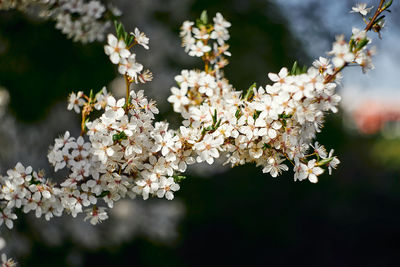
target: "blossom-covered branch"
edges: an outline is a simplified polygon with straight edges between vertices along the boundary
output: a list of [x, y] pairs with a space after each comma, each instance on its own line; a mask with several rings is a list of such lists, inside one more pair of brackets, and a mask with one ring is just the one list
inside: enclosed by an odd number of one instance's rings
[[[349, 64], [361, 66], [365, 72], [373, 67], [371, 59], [374, 50], [369, 48], [370, 40], [364, 31], [354, 28], [349, 42], [344, 41], [344, 36], [337, 37], [330, 52], [331, 59], [320, 57], [310, 68], [303, 70], [294, 65], [292, 69], [282, 68], [278, 74], [272, 73], [267, 74], [272, 84], [258, 87], [254, 84], [244, 91], [236, 91], [224, 76], [223, 69], [228, 63], [229, 49], [228, 43], [230, 23], [219, 13], [210, 22], [205, 11], [196, 22], [184, 21], [181, 33], [183, 47], [190, 56], [201, 58], [204, 62], [204, 70], [183, 70], [175, 78], [178, 86], [171, 88], [172, 95], [168, 99], [175, 111], [181, 114], [183, 122], [179, 129], [170, 129], [167, 121], [155, 122], [155, 116], [158, 112], [155, 102], [146, 98], [143, 91], [136, 91], [132, 88], [151, 81], [153, 75], [137, 61], [135, 52], [138, 45], [148, 50], [149, 38], [137, 29], [131, 33], [126, 32], [122, 24], [115, 22], [116, 35], [108, 34], [105, 52], [126, 81], [126, 98], [116, 99], [104, 88], [96, 94], [92, 92], [88, 96], [81, 92], [70, 94], [68, 108], [82, 114], [81, 137], [72, 137], [68, 131], [61, 137], [56, 139], [48, 154], [49, 161], [57, 171], [65, 168], [69, 170], [67, 179], [58, 186], [46, 178], [43, 172], [38, 172], [19, 163], [0, 179], [2, 186], [0, 197], [2, 201], [1, 216], [7, 227], [12, 228], [16, 216], [13, 209], [20, 208], [26, 213], [33, 210], [38, 218], [43, 216], [48, 220], [65, 212], [74, 216], [85, 211], [88, 219], [93, 225], [108, 218], [105, 207], [100, 206], [103, 201], [110, 209], [120, 198], [141, 196], [144, 200], [152, 196], [173, 199], [188, 165], [203, 162], [213, 164], [216, 158], [225, 157], [226, 163], [235, 166], [251, 163], [261, 167], [263, 172], [275, 177], [292, 167], [295, 181], [308, 180], [314, 184], [325, 169], [330, 173], [339, 163], [332, 150], [328, 151], [314, 139], [323, 126], [324, 116], [329, 112], [336, 112], [340, 97], [335, 92], [342, 69]], [[372, 25], [384, 25], [379, 16], [373, 16]], [[102, 110], [100, 117], [92, 119], [94, 110]], [[389, 3], [383, 3], [375, 12], [381, 12]], [[359, 7], [360, 14], [368, 12]]]

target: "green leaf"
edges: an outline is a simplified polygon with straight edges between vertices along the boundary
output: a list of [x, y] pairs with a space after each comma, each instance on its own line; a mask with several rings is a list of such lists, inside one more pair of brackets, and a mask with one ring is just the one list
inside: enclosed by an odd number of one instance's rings
[[297, 62], [298, 61], [295, 61], [290, 72], [290, 75], [295, 76], [295, 75], [299, 75], [307, 72], [307, 66], [305, 65], [302, 67], [300, 67]]
[[298, 67], [298, 65], [297, 61], [295, 61], [290, 72], [290, 75], [296, 75]]
[[37, 181], [33, 179], [32, 179], [28, 182], [32, 185], [33, 184], [38, 185], [42, 183], [39, 181]]
[[119, 23], [117, 20], [114, 20], [114, 24], [116, 33], [118, 33]]
[[354, 51], [353, 50], [355, 44], [355, 40], [354, 39], [350, 39], [349, 43], [350, 49], [350, 51]]
[[256, 83], [253, 83], [248, 89], [244, 98], [244, 100], [249, 101], [253, 95], [254, 91], [253, 93], [253, 89], [256, 87]]
[[214, 130], [218, 129], [218, 127], [219, 127], [221, 123], [221, 119], [220, 118], [214, 128]]
[[334, 158], [335, 157], [330, 157], [332, 158], [327, 158], [320, 161], [315, 165], [317, 166], [324, 166], [330, 163]]
[[261, 113], [261, 111], [255, 111], [253, 115], [253, 119], [256, 120], [259, 116]]
[[361, 49], [366, 45], [367, 45], [369, 41], [367, 38], [363, 38], [365, 39], [360, 40], [356, 46], [356, 49], [357, 51]]
[[114, 142], [117, 142], [122, 140], [127, 139], [127, 136], [124, 131], [121, 132], [117, 134], [114, 134], [112, 138]]
[[213, 125], [215, 125], [217, 121], [217, 111], [215, 108], [214, 113], [212, 117], [213, 121]]
[[203, 25], [206, 25], [208, 22], [208, 17], [207, 10], [203, 10], [200, 17], [200, 20]]
[[279, 118], [283, 119], [287, 119], [292, 117], [292, 114], [289, 114], [289, 115], [282, 113], [284, 114], [279, 114]]
[[196, 19], [196, 26], [199, 28], [203, 25], [200, 19]]
[[242, 114], [241, 115], [241, 111], [240, 108], [238, 108], [235, 114], [235, 116], [238, 120], [240, 118]]
[[109, 195], [110, 191], [104, 191], [98, 196], [96, 197], [101, 198], [102, 198], [108, 195]]
[[180, 175], [175, 175], [171, 177], [175, 178], [174, 179], [174, 181], [178, 183], [186, 179], [188, 177]]
[[391, 6], [393, 2], [393, 0], [388, 1], [390, 2], [385, 3], [383, 7], [382, 6], [382, 10], [385, 10]]
[[133, 35], [129, 35], [127, 39], [126, 44], [127, 46], [131, 46], [130, 45], [134, 39], [134, 36]]
[[272, 146], [266, 143], [264, 144], [262, 149], [264, 150], [272, 148], [270, 147]]
[[119, 40], [122, 39], [123, 35], [124, 30], [125, 31], [123, 26], [122, 23], [116, 20], [114, 20], [114, 24], [117, 36], [117, 37]]
[[385, 17], [385, 15], [383, 15], [379, 17], [375, 20], [374, 24], [376, 24], [382, 21]]
[[89, 99], [92, 100], [94, 99], [93, 90], [93, 89], [90, 90]]

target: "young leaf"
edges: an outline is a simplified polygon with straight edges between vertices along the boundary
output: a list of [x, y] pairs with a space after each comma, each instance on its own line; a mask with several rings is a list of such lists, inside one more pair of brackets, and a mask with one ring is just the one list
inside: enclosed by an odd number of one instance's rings
[[298, 65], [297, 61], [295, 61], [290, 72], [290, 75], [296, 75], [298, 67]]
[[206, 10], [203, 10], [200, 17], [200, 20], [203, 25], [206, 25], [208, 22], [208, 15]]
[[253, 89], [256, 87], [256, 83], [253, 83], [248, 89], [244, 98], [244, 100], [249, 101], [253, 95], [254, 91], [253, 93]]

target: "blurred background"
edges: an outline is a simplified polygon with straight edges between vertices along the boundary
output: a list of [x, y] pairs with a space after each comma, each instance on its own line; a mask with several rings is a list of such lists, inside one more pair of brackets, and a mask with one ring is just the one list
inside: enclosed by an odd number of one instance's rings
[[[376, 69], [364, 75], [359, 68], [345, 70], [340, 94], [343, 98], [340, 113], [328, 115], [324, 129], [317, 139], [329, 149], [333, 147], [342, 163], [332, 176], [324, 174], [317, 184], [293, 181], [292, 171], [274, 179], [252, 165], [230, 169], [218, 164], [193, 166], [173, 201], [154, 199], [148, 201], [128, 200], [119, 201], [106, 222], [94, 227], [80, 218], [74, 219], [65, 216], [49, 222], [19, 213], [14, 230], [10, 231], [2, 227], [1, 234], [7, 241], [5, 252], [22, 266], [270, 266], [399, 266], [400, 232], [400, 85], [398, 78], [400, 71], [400, 4], [395, 0], [380, 39], [372, 33], [378, 53], [374, 61]], [[180, 45], [179, 28], [184, 20], [195, 20], [205, 8], [211, 17], [218, 11], [232, 24], [230, 41], [232, 56], [224, 73], [237, 90], [247, 89], [254, 81], [261, 85], [268, 84], [267, 72], [278, 72], [282, 66], [291, 67], [294, 61], [309, 66], [315, 58], [326, 55], [336, 34], [344, 33], [349, 38], [352, 25], [361, 28], [363, 24], [360, 15], [348, 13], [356, 2], [352, 0], [333, 1], [321, 0], [117, 0], [112, 2], [123, 11], [122, 20], [128, 30], [133, 30], [136, 26], [150, 37], [150, 51], [138, 50], [137, 60], [154, 72], [155, 79], [145, 87], [147, 96], [156, 100], [161, 113], [158, 119], [166, 119], [177, 127], [180, 120], [166, 100], [174, 83], [174, 77], [181, 69], [200, 67], [199, 61], [186, 55]], [[101, 42], [85, 45], [74, 43], [54, 28], [54, 23], [15, 11], [2, 11], [0, 15], [0, 86], [9, 93], [9, 105], [0, 110], [0, 172], [4, 174], [19, 161], [36, 169], [45, 169], [48, 177], [55, 175], [47, 163], [47, 151], [54, 138], [68, 130], [79, 135], [79, 116], [66, 111], [68, 93], [72, 91], [98, 89], [105, 85], [117, 94], [120, 83], [116, 70], [104, 53]], [[377, 6], [378, 1], [367, 1], [368, 5]]]

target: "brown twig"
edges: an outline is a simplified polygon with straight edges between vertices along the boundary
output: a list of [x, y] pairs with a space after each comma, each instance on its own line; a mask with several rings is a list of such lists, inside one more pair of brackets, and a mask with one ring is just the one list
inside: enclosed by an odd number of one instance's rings
[[[380, 1], [379, 5], [372, 18], [364, 30], [367, 31], [371, 30], [377, 18], [384, 10], [380, 9], [382, 8], [382, 6], [386, 0], [380, 0]], [[336, 68], [335, 69], [334, 73], [325, 77], [324, 84], [328, 83], [335, 79], [338, 73], [342, 71], [344, 68], [348, 66], [348, 63], [345, 63], [342, 67]]]
[[365, 31], [367, 31], [371, 30], [377, 17], [385, 10], [381, 10], [382, 5], [384, 4], [385, 0], [380, 0], [380, 3], [374, 15], [367, 26], [366, 25]]

